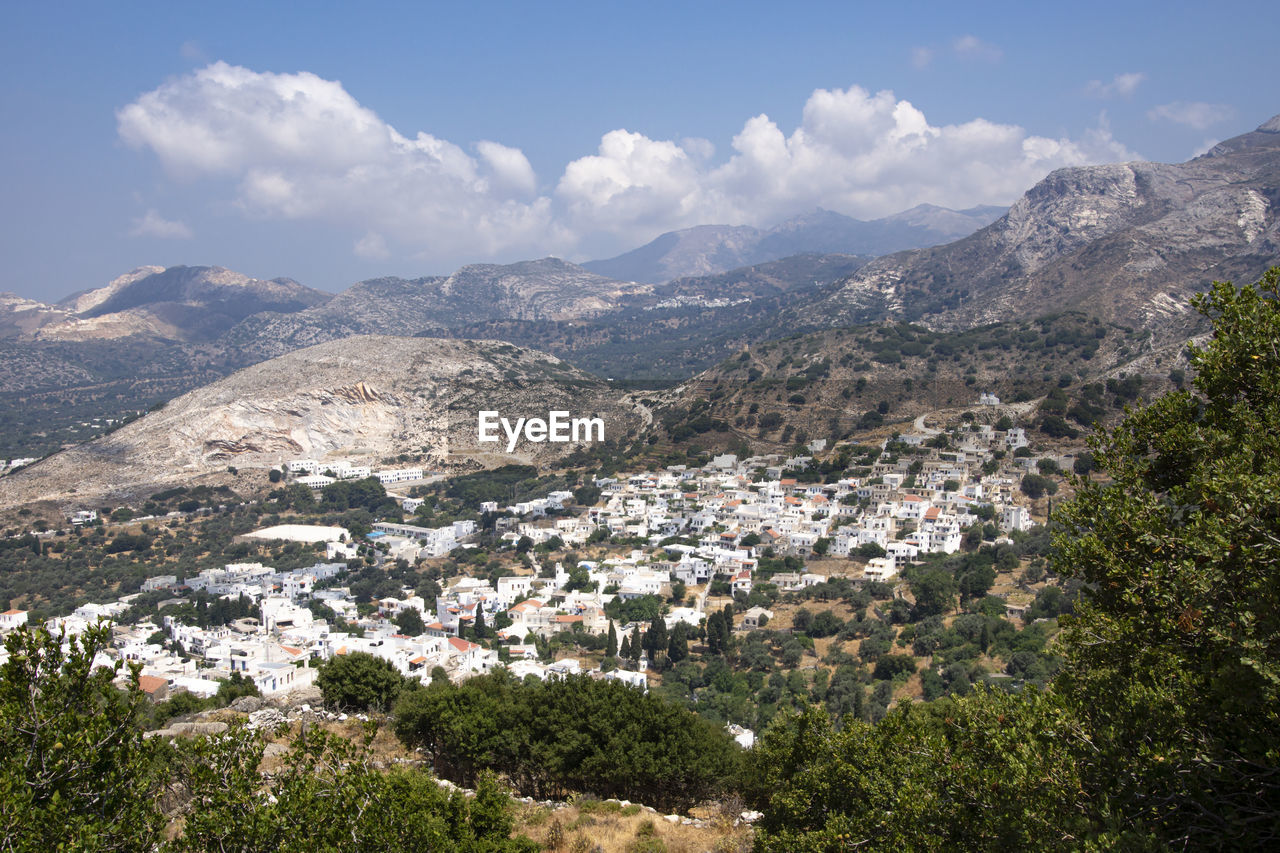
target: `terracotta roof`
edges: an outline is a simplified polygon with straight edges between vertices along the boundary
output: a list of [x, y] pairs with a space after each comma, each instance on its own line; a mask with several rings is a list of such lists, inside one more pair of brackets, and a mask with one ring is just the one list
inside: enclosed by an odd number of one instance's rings
[[412, 658], [409, 662], [412, 664], [426, 663], [427, 658], [423, 656], [419, 656]]
[[479, 648], [479, 646], [466, 640], [456, 637], [451, 637], [448, 641], [451, 646], [456, 650], [463, 653], [469, 652], [473, 649]]
[[139, 675], [139, 687], [144, 693], [152, 694], [163, 688], [167, 688], [168, 684], [166, 679], [154, 676], [146, 675]]

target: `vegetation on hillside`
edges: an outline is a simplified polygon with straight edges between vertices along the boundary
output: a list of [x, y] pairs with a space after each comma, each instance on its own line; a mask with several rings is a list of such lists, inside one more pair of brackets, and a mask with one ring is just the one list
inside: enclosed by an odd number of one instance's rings
[[1054, 563], [1086, 583], [1064, 642], [1065, 666], [1043, 693], [1031, 688], [1011, 697], [984, 690], [922, 708], [905, 704], [876, 726], [854, 722], [835, 732], [813, 711], [776, 722], [753, 755], [746, 786], [751, 799], [767, 810], [757, 841], [761, 850], [826, 850], [852, 844], [878, 849], [1032, 848], [1036, 849], [1214, 847], [1264, 849], [1280, 841], [1280, 608], [1276, 598], [1280, 583], [1280, 465], [1271, 446], [1280, 429], [1280, 271], [1272, 270], [1258, 285], [1237, 289], [1221, 282], [1194, 303], [1214, 324], [1214, 336], [1204, 349], [1193, 349], [1194, 390], [1168, 394], [1093, 438], [1094, 460], [1104, 478], [1089, 478], [1060, 514]]

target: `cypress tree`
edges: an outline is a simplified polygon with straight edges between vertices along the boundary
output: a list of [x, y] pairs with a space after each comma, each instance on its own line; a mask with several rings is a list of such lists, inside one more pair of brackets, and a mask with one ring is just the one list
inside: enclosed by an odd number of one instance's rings
[[616, 631], [613, 621], [610, 619], [607, 640], [605, 654], [606, 658], [611, 658], [617, 656], [619, 647], [618, 646]]

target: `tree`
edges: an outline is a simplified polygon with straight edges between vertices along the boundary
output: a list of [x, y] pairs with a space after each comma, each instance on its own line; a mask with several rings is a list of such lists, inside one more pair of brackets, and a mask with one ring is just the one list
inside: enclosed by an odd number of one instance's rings
[[715, 611], [706, 620], [706, 637], [709, 655], [722, 655], [727, 650], [729, 630], [725, 625], [724, 616], [721, 611]]
[[912, 612], [912, 619], [916, 620], [929, 616], [943, 614], [952, 608], [957, 590], [957, 583], [953, 574], [941, 569], [931, 569], [914, 576], [910, 582], [911, 591], [916, 600]]
[[607, 658], [617, 657], [619, 649], [615, 625], [610, 619], [606, 643], [605, 656]]
[[683, 581], [677, 580], [672, 582], [671, 587], [671, 601], [678, 604], [683, 601], [687, 592], [687, 586]]
[[405, 681], [390, 661], [362, 652], [351, 652], [344, 655], [336, 656], [321, 667], [317, 677], [317, 683], [327, 705], [346, 711], [390, 710]]
[[683, 622], [678, 622], [674, 628], [669, 632], [669, 638], [667, 648], [668, 657], [671, 663], [675, 664], [687, 658], [689, 653], [687, 632], [688, 626]]
[[183, 741], [175, 752], [177, 779], [190, 796], [181, 836], [164, 849], [179, 852], [278, 850], [293, 853], [314, 850], [381, 850], [426, 851], [445, 850], [528, 851], [534, 847], [527, 839], [510, 837], [513, 826], [510, 797], [488, 773], [479, 775], [474, 797], [457, 790], [447, 793], [430, 774], [405, 768], [381, 770], [374, 765], [367, 740], [359, 745], [317, 729], [303, 730], [277, 768], [265, 793], [258, 769], [265, 744], [255, 733], [236, 727], [224, 736]]
[[420, 612], [414, 608], [405, 608], [395, 617], [394, 621], [402, 634], [412, 637], [417, 637], [425, 632], [426, 626]]
[[651, 622], [649, 628], [645, 633], [642, 639], [642, 646], [647, 654], [651, 664], [656, 664], [658, 655], [666, 651], [668, 644], [668, 633], [664, 619], [660, 617]]
[[1280, 520], [1280, 458], [1274, 443], [1280, 432], [1280, 270], [1273, 268], [1254, 287], [1217, 283], [1192, 303], [1213, 322], [1213, 336], [1204, 348], [1190, 347], [1194, 391], [1177, 391], [1129, 414], [1115, 429], [1098, 433], [1091, 442], [1095, 465], [1106, 479], [1077, 481], [1077, 495], [1056, 518], [1063, 526], [1055, 538], [1057, 571], [1075, 571], [1087, 586], [1067, 633], [1066, 664], [1058, 683], [1097, 734], [1101, 754], [1087, 780], [1162, 846], [1267, 847], [1280, 840]]
[[886, 556], [887, 553], [885, 549], [877, 543], [873, 542], [861, 544], [855, 552], [858, 557], [867, 560]]
[[140, 722], [147, 702], [138, 688], [138, 669], [130, 669], [123, 690], [112, 684], [122, 666], [94, 667], [94, 657], [109, 645], [110, 628], [94, 626], [78, 637], [55, 637], [43, 628], [14, 630], [4, 642], [9, 656], [0, 672], [0, 849], [37, 851], [63, 846], [67, 849], [102, 851], [151, 849], [158, 840], [165, 821], [155, 805], [163, 780], [157, 760], [159, 742], [143, 740]]
[[538, 798], [562, 798], [572, 791], [645, 802], [666, 810], [679, 810], [722, 793], [734, 778], [739, 751], [721, 727], [659, 696], [613, 681], [580, 676], [523, 683], [500, 671], [467, 679], [462, 685], [442, 684], [407, 693], [396, 709], [396, 733], [410, 745], [423, 748], [438, 771], [461, 784], [468, 784], [485, 768], [503, 774], [522, 792]]
[[1057, 484], [1048, 478], [1038, 474], [1027, 473], [1023, 476], [1020, 486], [1022, 492], [1033, 499], [1038, 499], [1046, 493], [1052, 495], [1057, 493]]
[[1074, 849], [1087, 822], [1072, 809], [1078, 775], [1072, 762], [1080, 737], [1059, 704], [1033, 690], [1016, 697], [997, 691], [980, 691], [964, 701], [940, 700], [941, 708], [906, 705], [873, 726], [847, 714], [841, 730], [833, 730], [825, 713], [813, 709], [798, 717], [783, 714], [748, 755], [745, 792], [748, 802], [765, 806], [765, 818], [755, 826], [757, 851], [820, 851], [864, 847], [868, 849]]

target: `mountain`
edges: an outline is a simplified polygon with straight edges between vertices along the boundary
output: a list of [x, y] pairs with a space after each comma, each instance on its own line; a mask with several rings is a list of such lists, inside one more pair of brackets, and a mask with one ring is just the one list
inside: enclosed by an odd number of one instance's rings
[[248, 316], [265, 311], [289, 313], [325, 303], [332, 295], [303, 286], [290, 279], [259, 280], [219, 267], [159, 267], [147, 265], [115, 279], [104, 287], [75, 294], [52, 306], [42, 306], [45, 312], [61, 315], [56, 322], [42, 323], [31, 335], [37, 339], [71, 341], [118, 338], [130, 335], [148, 335], [169, 340], [195, 342], [212, 340]]
[[231, 476], [229, 468], [243, 469], [238, 477], [296, 458], [350, 459], [375, 466], [403, 466], [406, 451], [422, 467], [454, 473], [516, 462], [539, 462], [567, 454], [574, 445], [523, 442], [509, 455], [504, 445], [477, 441], [477, 412], [491, 408], [514, 422], [517, 417], [548, 417], [549, 410], [566, 410], [574, 417], [602, 417], [606, 439], [631, 439], [640, 433], [648, 419], [646, 409], [606, 383], [548, 355], [501, 342], [358, 336], [297, 351], [247, 368], [180, 397], [112, 433], [54, 455], [0, 480], [0, 507], [38, 501], [92, 505], [100, 497], [144, 496], [166, 485], [218, 482]]
[[725, 358], [746, 343], [820, 327], [826, 324], [809, 321], [803, 325], [795, 319], [795, 309], [821, 297], [825, 289], [864, 265], [868, 259], [851, 255], [800, 255], [712, 275], [678, 279], [652, 288], [653, 294], [640, 303], [592, 318], [569, 321], [492, 320], [455, 327], [449, 335], [466, 338], [496, 338], [552, 353], [598, 375], [630, 380], [681, 381]]
[[1223, 142], [1206, 154], [1180, 165], [1143, 162], [1059, 169], [1031, 189], [992, 225], [954, 243], [882, 257], [855, 273], [829, 296], [806, 309], [807, 316], [837, 325], [890, 317], [922, 321], [937, 328], [960, 328], [1065, 309], [1080, 309], [1113, 323], [1148, 329], [1159, 339], [1185, 338], [1200, 322], [1187, 303], [1189, 295], [1204, 290], [1212, 280], [1252, 281], [1280, 259], [1280, 240], [1276, 212], [1280, 199], [1280, 119], [1276, 117], [1254, 131]]
[[491, 320], [564, 320], [594, 317], [652, 293], [651, 286], [614, 281], [554, 257], [505, 265], [480, 264], [463, 267], [451, 275], [411, 279], [388, 277], [360, 282], [315, 308], [284, 315], [265, 314], [248, 319], [227, 336], [228, 344], [271, 357], [301, 347], [356, 334], [396, 334], [444, 333], [457, 326]]
[[932, 205], [920, 205], [909, 210], [877, 220], [863, 221], [822, 209], [792, 219], [766, 230], [743, 226], [706, 225], [663, 234], [650, 243], [612, 259], [585, 262], [582, 267], [616, 279], [660, 283], [677, 278], [708, 275], [795, 255], [811, 253], [877, 256], [905, 249], [934, 245], [962, 237], [986, 225], [1004, 212], [1004, 208], [985, 206], [956, 211]]

